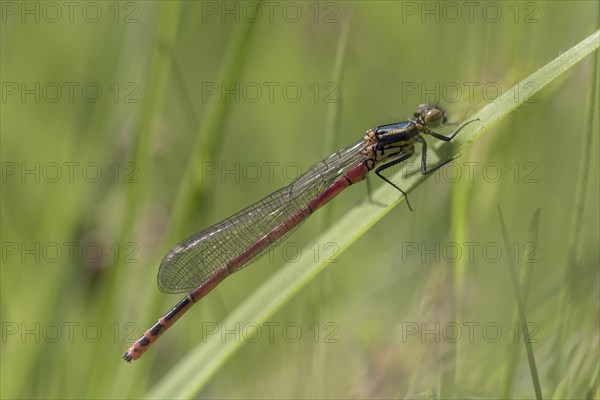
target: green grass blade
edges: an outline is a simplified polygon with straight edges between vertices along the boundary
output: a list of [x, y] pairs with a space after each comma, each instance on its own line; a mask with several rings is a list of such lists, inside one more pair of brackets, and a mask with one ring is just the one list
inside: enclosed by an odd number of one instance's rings
[[[351, 16], [349, 16], [343, 20], [340, 30], [337, 47], [335, 61], [331, 80], [338, 88], [342, 87], [342, 83], [345, 57], [346, 56], [347, 44], [351, 23]], [[327, 121], [325, 127], [324, 147], [328, 150], [334, 150], [333, 148], [336, 138], [340, 131], [340, 118], [342, 105], [340, 101], [329, 102]]]
[[[501, 398], [510, 398], [514, 396], [512, 392], [514, 380], [518, 364], [518, 359], [521, 347], [511, 343], [507, 350], [507, 355], [505, 367], [505, 379]], [[526, 308], [530, 291], [533, 272], [534, 264], [530, 262], [525, 262], [525, 267], [521, 272], [518, 289], [522, 293], [523, 307]], [[538, 244], [538, 239], [541, 209], [537, 208], [531, 219], [529, 229], [528, 243]], [[519, 317], [519, 309], [514, 312], [513, 320]], [[527, 327], [523, 326], [524, 330]]]
[[[572, 215], [567, 247], [568, 253], [567, 261], [564, 271], [564, 279], [566, 284], [562, 286], [560, 294], [560, 301], [557, 314], [561, 316], [556, 328], [558, 342], [567, 335], [567, 328], [572, 325], [572, 295], [578, 291], [572, 270], [581, 270], [582, 265], [581, 258], [582, 238], [584, 234], [584, 229], [589, 223], [586, 211], [586, 203], [589, 195], [590, 167], [592, 155], [594, 148], [592, 144], [595, 132], [594, 125], [594, 118], [597, 113], [598, 79], [598, 59], [596, 55], [591, 72], [591, 87], [587, 120], [587, 129], [581, 142], [579, 154], [579, 163], [577, 177]], [[556, 353], [556, 361], [552, 373], [558, 376], [562, 376], [572, 369], [572, 364], [565, 368], [566, 361], [569, 357], [561, 348]], [[556, 391], [552, 396], [556, 398]]]
[[[346, 56], [346, 53], [351, 23], [351, 14], [342, 20], [338, 39], [335, 60], [330, 83], [335, 85], [340, 89], [343, 85], [343, 74]], [[343, 97], [341, 95], [339, 100], [328, 103], [327, 117], [324, 132], [323, 147], [327, 153], [334, 151], [334, 144], [341, 134], [340, 121]], [[325, 395], [325, 389], [327, 377], [327, 355], [325, 343], [320, 342], [315, 346], [311, 377], [315, 389], [313, 393], [316, 398], [323, 398]], [[319, 317], [327, 320], [331, 320], [331, 311], [329, 305], [332, 292], [330, 276], [326, 276], [320, 287], [316, 287], [315, 295], [309, 301], [319, 304], [318, 309]], [[318, 224], [320, 232], [332, 224], [332, 208], [326, 208], [323, 213], [319, 214]]]
[[[508, 265], [519, 317], [519, 322], [523, 332], [523, 340], [526, 348], [536, 399], [541, 400], [542, 396], [541, 387], [533, 350], [528, 327], [528, 321], [525, 310], [525, 302], [519, 279], [515, 265], [511, 257], [507, 257]], [[499, 215], [503, 239], [506, 252], [509, 254], [511, 241], [508, 236], [507, 230], [500, 206], [498, 206]], [[533, 221], [537, 220], [537, 219], [534, 213]]]
[[599, 384], [598, 385], [600, 374], [600, 362], [596, 364], [596, 368], [592, 377], [589, 388], [586, 395], [586, 399], [595, 399], [599, 398], [600, 395]]
[[[217, 98], [213, 98], [208, 105], [208, 109], [199, 129], [195, 135], [196, 139], [192, 146], [187, 165], [180, 182], [175, 199], [173, 210], [173, 226], [171, 233], [176, 237], [180, 234], [190, 212], [195, 206], [193, 193], [202, 187], [201, 164], [212, 160], [211, 154], [219, 154], [223, 141], [222, 134], [224, 126], [233, 106], [232, 102], [224, 102]], [[248, 59], [247, 55], [255, 26], [252, 22], [244, 21], [237, 26], [230, 41], [221, 72], [217, 81], [224, 82], [230, 87], [240, 80]]]
[[[173, 1], [170, 5], [162, 5], [159, 36], [160, 44], [154, 51], [149, 87], [143, 105], [139, 134], [136, 139], [133, 158], [136, 164], [142, 169], [147, 167], [147, 156], [149, 152], [152, 131], [155, 120], [153, 116], [157, 115], [160, 107], [166, 96], [171, 68], [171, 60], [161, 49], [161, 47], [172, 47], [176, 41], [182, 3]], [[126, 214], [128, 219], [123, 226], [131, 227], [136, 214], [135, 211], [139, 205], [140, 200], [147, 187], [138, 187], [141, 185], [131, 185], [129, 192], [129, 210]]]
[[[476, 138], [506, 115], [597, 48], [599, 44], [599, 32], [596, 32], [520, 82], [511, 90], [470, 118], [479, 118], [481, 122], [471, 124], [461, 131], [454, 141], [443, 145], [443, 154], [449, 156], [456, 155], [460, 149]], [[285, 266], [229, 315], [222, 325], [227, 326], [231, 324], [260, 324], [279, 309], [294, 296], [328, 265], [323, 262], [315, 264], [309, 254], [304, 254], [299, 261]], [[221, 342], [218, 333], [205, 343], [200, 344], [167, 375], [156, 384], [148, 394], [147, 398], [193, 398], [233, 353], [239, 349], [244, 341], [231, 341]], [[386, 184], [373, 193], [373, 202], [360, 204], [352, 209], [333, 226], [316, 240], [320, 243], [333, 242], [338, 244], [338, 251], [330, 256], [334, 258], [347, 248], [402, 200], [395, 189]], [[404, 190], [411, 191], [426, 180], [418, 173], [402, 178]], [[519, 96], [515, 99], [515, 90], [520, 90]], [[391, 179], [400, 180], [400, 173]], [[384, 208], [379, 204], [388, 204]]]
[[[481, 118], [481, 123], [485, 127], [474, 133], [469, 140], [472, 140], [478, 137], [488, 128], [499, 121], [511, 111], [532, 97], [533, 95], [541, 90], [548, 84], [599, 47], [600, 39], [600, 31], [597, 31], [521, 81], [515, 85], [495, 101], [482, 109], [475, 117]], [[455, 140], [464, 143], [467, 135], [460, 134]]]

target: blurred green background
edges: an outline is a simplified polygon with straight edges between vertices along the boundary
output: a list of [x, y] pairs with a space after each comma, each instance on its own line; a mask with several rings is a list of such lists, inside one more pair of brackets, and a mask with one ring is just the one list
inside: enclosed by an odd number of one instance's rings
[[[144, 396], [194, 347], [206, 340], [213, 328], [284, 264], [303, 254], [321, 262], [336, 243], [315, 243], [314, 238], [367, 194], [363, 184], [349, 189], [311, 219], [273, 253], [225, 281], [161, 338], [145, 356], [129, 366], [120, 358], [131, 343], [184, 295], [163, 295], [156, 286], [156, 275], [161, 258], [176, 242], [228, 216], [278, 188], [328, 154], [360, 138], [369, 127], [407, 119], [419, 103], [440, 101], [457, 121], [464, 120], [513, 85], [598, 29], [598, 2], [473, 2], [471, 9], [461, 3], [425, 2], [176, 2], [3, 2], [2, 6], [1, 69], [2, 244], [1, 293], [1, 398], [123, 398]], [[439, 396], [532, 398], [534, 393], [507, 265], [508, 256], [531, 280], [524, 291], [543, 396], [559, 398], [598, 397], [599, 316], [598, 111], [590, 121], [591, 95], [597, 96], [595, 52], [521, 106], [469, 147], [458, 160], [409, 194], [415, 213], [401, 204], [331, 264], [329, 268], [271, 318], [259, 338], [243, 336], [245, 327], [225, 327], [247, 344], [222, 365], [197, 396], [215, 398], [426, 398]], [[497, 209], [501, 205], [513, 246], [504, 252]], [[580, 170], [581, 153], [592, 148], [588, 174]], [[532, 243], [530, 224], [539, 208], [538, 238]], [[578, 181], [586, 183], [585, 201], [577, 202]], [[587, 130], [593, 129], [591, 146], [582, 146]]]

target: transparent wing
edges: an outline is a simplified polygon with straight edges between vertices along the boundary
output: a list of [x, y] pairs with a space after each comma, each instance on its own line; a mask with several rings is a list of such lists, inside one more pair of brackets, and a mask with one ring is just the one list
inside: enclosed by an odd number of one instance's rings
[[[163, 259], [159, 268], [158, 285], [163, 292], [172, 293], [191, 291], [203, 283], [220, 269], [231, 263], [247, 249], [295, 214], [326, 189], [339, 177], [363, 160], [361, 151], [366, 144], [361, 140], [321, 160], [287, 186], [271, 194], [224, 220], [184, 240], [171, 249]], [[304, 222], [307, 215], [246, 261], [246, 265], [264, 254], [279, 243]]]

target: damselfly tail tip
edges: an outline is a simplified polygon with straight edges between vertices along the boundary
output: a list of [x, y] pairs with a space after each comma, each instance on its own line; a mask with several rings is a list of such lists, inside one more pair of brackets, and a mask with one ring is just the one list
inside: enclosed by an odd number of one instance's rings
[[141, 354], [135, 347], [136, 346], [132, 346], [132, 347], [128, 349], [126, 353], [123, 355], [123, 359], [128, 363], [132, 363], [131, 362], [140, 358]]
[[142, 352], [137, 346], [137, 342], [136, 342], [129, 348], [123, 356], [123, 358], [126, 362], [130, 363], [135, 360], [139, 359], [143, 354], [143, 350]]

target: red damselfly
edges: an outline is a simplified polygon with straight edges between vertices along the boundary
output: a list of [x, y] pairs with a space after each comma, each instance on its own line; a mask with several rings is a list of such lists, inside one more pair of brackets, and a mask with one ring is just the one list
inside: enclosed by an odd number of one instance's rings
[[[190, 292], [187, 296], [162, 317], [131, 346], [122, 358], [128, 362], [140, 358], [153, 342], [182, 316], [193, 304], [203, 297], [229, 275], [239, 270], [278, 244], [313, 213], [347, 187], [364, 179], [369, 171], [375, 169], [375, 174], [397, 189], [406, 197], [405, 192], [380, 173], [385, 170], [411, 157], [415, 152], [414, 143], [422, 144], [421, 173], [427, 175], [451, 160], [446, 160], [430, 168], [426, 166], [427, 144], [421, 134], [427, 134], [443, 141], [451, 141], [464, 126], [477, 120], [469, 121], [461, 125], [447, 137], [429, 130], [447, 123], [445, 110], [437, 105], [421, 104], [411, 118], [405, 121], [381, 126], [368, 130], [363, 138], [322, 160], [288, 185], [228, 218], [184, 240], [170, 250], [160, 264], [158, 275], [158, 286], [165, 293]], [[407, 206], [412, 210], [407, 198]]]

